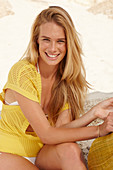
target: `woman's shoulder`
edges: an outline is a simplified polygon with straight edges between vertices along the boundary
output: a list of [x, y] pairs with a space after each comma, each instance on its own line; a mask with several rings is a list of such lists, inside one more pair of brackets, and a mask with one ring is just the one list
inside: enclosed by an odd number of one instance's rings
[[19, 61], [13, 65], [9, 73], [7, 82], [6, 83], [4, 87], [4, 89], [6, 89], [8, 88], [13, 90], [34, 101], [39, 101], [41, 94], [41, 80], [39, 74], [38, 75], [35, 67], [35, 66], [30, 63], [26, 60], [21, 60]]
[[16, 68], [18, 69], [19, 67], [19, 69], [30, 68], [34, 67], [30, 62], [24, 59], [22, 60], [20, 60], [13, 65], [11, 69], [13, 68], [17, 69]]
[[28, 61], [24, 59], [25, 60], [20, 60], [14, 64], [10, 70], [10, 72], [15, 74], [18, 75], [21, 73], [24, 74], [28, 74], [36, 70], [35, 66]]

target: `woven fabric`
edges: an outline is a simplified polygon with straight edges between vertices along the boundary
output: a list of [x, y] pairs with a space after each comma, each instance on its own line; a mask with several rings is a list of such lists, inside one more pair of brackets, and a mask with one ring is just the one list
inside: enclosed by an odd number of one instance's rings
[[17, 92], [28, 98], [32, 100], [40, 103], [41, 95], [41, 80], [40, 75], [36, 70], [35, 66], [31, 64], [27, 61], [26, 60], [22, 60], [20, 61], [15, 64], [14, 65], [11, 69], [8, 76], [8, 80], [3, 90], [5, 91], [5, 89], [9, 88], [16, 91]]
[[1, 114], [0, 127], [0, 151], [7, 152], [20, 155], [21, 156], [31, 157], [35, 157], [40, 149], [41, 149], [43, 145], [41, 141], [37, 135], [35, 133], [31, 132], [29, 134], [25, 132], [29, 125], [29, 123], [22, 112], [20, 108], [20, 106], [16, 106], [6, 105], [4, 103], [5, 89], [9, 88], [36, 102], [40, 103], [41, 95], [41, 80], [40, 75], [36, 70], [35, 66], [34, 66], [27, 61], [26, 60], [22, 60], [22, 61], [17, 62], [11, 69], [8, 76], [8, 80], [3, 89], [3, 91], [0, 95], [0, 99], [3, 103]]
[[94, 142], [93, 142], [88, 155], [88, 166], [89, 170], [113, 170], [113, 133], [110, 134], [102, 137], [100, 137], [94, 140]]
[[[41, 101], [41, 80], [40, 73], [37, 72], [35, 66], [34, 66], [27, 61], [26, 60], [22, 60], [18, 62], [11, 68], [11, 69], [8, 76], [8, 80], [6, 84], [3, 89], [3, 91], [0, 95], [0, 99], [3, 103], [1, 115], [0, 126], [0, 151], [16, 154], [21, 156], [30, 157], [36, 157], [36, 156], [39, 151], [43, 146], [43, 144], [37, 135], [33, 132], [26, 133], [26, 129], [28, 128], [29, 124], [28, 120], [26, 118], [22, 112], [20, 108], [20, 106], [9, 105], [5, 105], [4, 102], [5, 90], [8, 88], [13, 90], [32, 100], [38, 102], [40, 105]], [[63, 109], [64, 110], [68, 109], [68, 105], [65, 105]]]

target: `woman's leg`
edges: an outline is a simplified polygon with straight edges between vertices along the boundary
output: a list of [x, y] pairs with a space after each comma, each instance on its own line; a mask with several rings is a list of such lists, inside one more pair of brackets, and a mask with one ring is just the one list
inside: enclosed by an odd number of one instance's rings
[[63, 143], [65, 144], [51, 145], [45, 145], [40, 151], [37, 156], [36, 162], [36, 166], [41, 170], [86, 170], [85, 162], [80, 148], [79, 147], [76, 143]]
[[0, 152], [0, 170], [39, 170], [38, 168], [29, 161], [26, 159], [20, 156], [12, 154], [7, 153], [3, 153], [1, 154]]

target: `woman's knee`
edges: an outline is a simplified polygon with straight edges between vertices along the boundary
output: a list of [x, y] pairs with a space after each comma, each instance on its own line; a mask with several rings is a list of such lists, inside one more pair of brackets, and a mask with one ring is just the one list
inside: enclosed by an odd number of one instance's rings
[[73, 143], [65, 143], [63, 144], [57, 145], [56, 149], [58, 157], [61, 159], [65, 159], [69, 160], [67, 159], [77, 160], [78, 161], [83, 159], [82, 151], [81, 150], [79, 146], [77, 145], [79, 144]]

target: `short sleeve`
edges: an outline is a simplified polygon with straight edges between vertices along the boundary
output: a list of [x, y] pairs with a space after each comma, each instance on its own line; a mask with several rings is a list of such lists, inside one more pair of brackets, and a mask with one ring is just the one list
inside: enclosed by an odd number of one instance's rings
[[34, 66], [27, 61], [22, 61], [24, 60], [17, 62], [11, 69], [8, 76], [8, 80], [5, 86], [4, 85], [4, 90], [8, 88], [9, 88], [15, 91], [32, 100], [40, 103], [41, 87], [41, 80], [40, 76], [37, 72], [35, 66]]
[[0, 101], [2, 101], [3, 103], [4, 99], [4, 93], [2, 93], [4, 92], [0, 93]]

